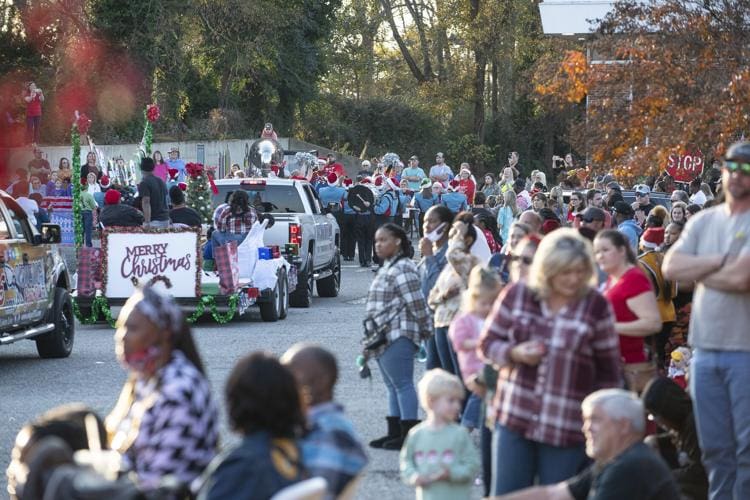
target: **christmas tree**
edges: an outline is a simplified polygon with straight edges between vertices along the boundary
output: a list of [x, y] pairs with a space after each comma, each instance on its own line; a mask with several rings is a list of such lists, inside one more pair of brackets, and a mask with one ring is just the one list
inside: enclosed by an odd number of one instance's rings
[[209, 185], [208, 173], [202, 164], [198, 163], [187, 163], [186, 170], [188, 174], [186, 195], [187, 193], [187, 205], [196, 210], [202, 217], [204, 223], [209, 224], [211, 221], [212, 212], [211, 201], [211, 191]]

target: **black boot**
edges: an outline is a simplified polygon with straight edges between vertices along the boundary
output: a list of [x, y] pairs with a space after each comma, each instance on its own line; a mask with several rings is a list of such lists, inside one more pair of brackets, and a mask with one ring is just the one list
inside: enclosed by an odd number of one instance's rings
[[399, 437], [401, 432], [400, 425], [400, 417], [386, 417], [387, 423], [387, 435], [380, 438], [374, 440], [369, 443], [369, 446], [373, 448], [382, 448], [383, 444], [387, 441]]
[[400, 420], [400, 435], [392, 439], [388, 440], [383, 443], [382, 448], [386, 450], [400, 450], [410, 430], [415, 426], [421, 422], [418, 420]]

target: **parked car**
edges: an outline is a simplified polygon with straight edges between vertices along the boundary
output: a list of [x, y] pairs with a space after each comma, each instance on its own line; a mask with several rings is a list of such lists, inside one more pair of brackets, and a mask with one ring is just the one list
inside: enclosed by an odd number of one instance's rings
[[341, 277], [340, 250], [340, 229], [334, 217], [322, 206], [317, 193], [307, 181], [276, 178], [242, 178], [216, 180], [218, 193], [213, 196], [213, 208], [224, 202], [228, 192], [239, 189], [247, 191], [253, 204], [259, 211], [272, 214], [275, 225], [265, 230], [264, 245], [278, 245], [297, 272], [297, 287], [289, 294], [289, 302], [292, 307], [310, 307], [315, 286], [320, 297], [335, 297], [339, 293]]
[[61, 240], [61, 227], [54, 224], [43, 224], [41, 233], [29, 221], [26, 213], [10, 195], [0, 190], [0, 345], [5, 345], [24, 339], [35, 339], [38, 354], [43, 358], [63, 358], [69, 356], [73, 347], [75, 326], [69, 274], [58, 245]]

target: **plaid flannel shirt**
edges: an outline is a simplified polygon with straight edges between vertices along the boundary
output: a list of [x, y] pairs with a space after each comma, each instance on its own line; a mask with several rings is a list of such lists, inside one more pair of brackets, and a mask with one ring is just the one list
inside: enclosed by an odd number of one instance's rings
[[233, 214], [231, 210], [231, 206], [228, 205], [216, 215], [216, 228], [221, 232], [228, 232], [236, 234], [241, 234], [248, 233], [257, 219], [257, 214], [254, 208], [250, 207], [248, 211], [243, 214]]
[[369, 356], [379, 356], [390, 343], [401, 337], [406, 337], [416, 344], [432, 335], [432, 324], [431, 315], [421, 289], [421, 281], [419, 272], [415, 263], [407, 257], [402, 257], [386, 261], [375, 276], [368, 292], [366, 307], [366, 316], [373, 319], [377, 325], [381, 325], [390, 319], [389, 325], [388, 344], [373, 352], [369, 352]]
[[[592, 289], [581, 299], [567, 306], [555, 314], [551, 314], [533, 290], [522, 283], [516, 283], [505, 288], [496, 302], [480, 337], [479, 353], [487, 362], [510, 368], [502, 371], [498, 380], [495, 407], [499, 423], [531, 440], [555, 446], [569, 446], [583, 444], [581, 403], [588, 394], [601, 388], [622, 387], [621, 366], [618, 337], [614, 327], [614, 315], [608, 301], [597, 291]], [[510, 350], [521, 342], [536, 340], [544, 343], [546, 351], [539, 365], [534, 367], [523, 364], [513, 364], [510, 360]]]

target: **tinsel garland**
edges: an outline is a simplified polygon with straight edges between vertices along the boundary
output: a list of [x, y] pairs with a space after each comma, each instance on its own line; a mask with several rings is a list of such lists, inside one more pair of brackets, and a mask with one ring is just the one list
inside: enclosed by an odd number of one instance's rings
[[71, 129], [71, 133], [72, 155], [71, 159], [72, 173], [73, 208], [74, 239], [76, 251], [83, 245], [83, 229], [81, 199], [81, 175], [80, 154], [81, 148], [79, 131], [76, 123], [74, 123]]
[[[220, 313], [216, 304], [215, 296], [211, 295], [206, 295], [202, 297], [196, 306], [195, 311], [186, 318], [187, 322], [192, 324], [198, 320], [207, 310], [215, 321], [220, 324], [225, 324], [233, 319], [239, 303], [239, 293], [235, 293], [227, 299], [228, 309], [227, 313]], [[87, 317], [83, 315], [76, 301], [74, 301], [73, 306], [75, 315], [82, 324], [92, 324], [99, 320], [100, 315], [106, 320], [110, 327], [115, 328], [116, 322], [111, 313], [111, 309], [108, 301], [106, 297], [101, 295], [94, 298], [91, 304], [91, 315]]]

